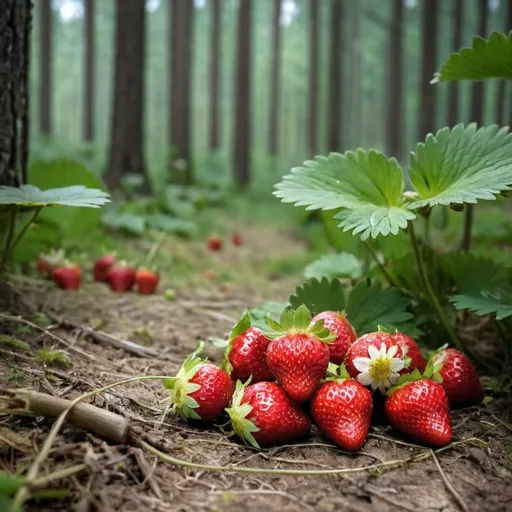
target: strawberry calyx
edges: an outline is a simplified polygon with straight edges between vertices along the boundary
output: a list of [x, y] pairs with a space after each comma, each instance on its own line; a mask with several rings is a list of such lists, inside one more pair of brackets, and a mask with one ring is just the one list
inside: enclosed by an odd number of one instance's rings
[[164, 386], [172, 391], [170, 399], [173, 405], [172, 409], [175, 414], [179, 414], [183, 419], [202, 419], [195, 411], [199, 406], [196, 400], [189, 395], [197, 391], [202, 387], [199, 384], [188, 382], [194, 377], [198, 370], [200, 365], [207, 361], [198, 355], [204, 350], [204, 342], [200, 342], [199, 346], [185, 360], [176, 376], [168, 379], [164, 380]]
[[311, 313], [305, 305], [301, 305], [295, 310], [290, 307], [285, 308], [280, 318], [279, 322], [275, 320], [268, 314], [266, 317], [266, 321], [272, 332], [264, 334], [271, 339], [280, 337], [284, 335], [310, 334], [318, 338], [325, 343], [330, 343], [336, 339], [336, 335], [324, 327], [324, 320], [320, 320], [311, 325], [312, 317]]
[[337, 365], [333, 363], [329, 362], [328, 368], [326, 373], [327, 377], [324, 381], [341, 381], [346, 380], [351, 378], [346, 367], [345, 363], [340, 364], [342, 365]]
[[251, 412], [253, 408], [249, 403], [242, 403], [245, 389], [250, 383], [253, 377], [251, 377], [244, 383], [239, 380], [237, 381], [234, 393], [232, 399], [231, 407], [225, 409], [228, 415], [229, 415], [233, 431], [238, 436], [245, 442], [247, 442], [255, 448], [260, 449], [260, 447], [253, 435], [253, 432], [258, 432], [259, 428], [251, 421], [247, 417]]
[[443, 366], [442, 362], [437, 364], [432, 356], [429, 360], [424, 372], [422, 373], [416, 368], [410, 373], [404, 374], [399, 377], [395, 386], [391, 387], [387, 392], [387, 396], [391, 396], [395, 391], [409, 383], [421, 380], [428, 379], [432, 380], [438, 383], [442, 383], [443, 379], [440, 373], [439, 373]]
[[238, 336], [243, 333], [250, 329], [252, 325], [249, 312], [246, 308], [244, 313], [238, 322], [234, 326], [228, 338], [224, 353], [224, 357], [220, 368], [224, 369], [230, 376], [233, 369], [231, 364], [229, 360], [229, 355], [232, 349], [233, 340]]

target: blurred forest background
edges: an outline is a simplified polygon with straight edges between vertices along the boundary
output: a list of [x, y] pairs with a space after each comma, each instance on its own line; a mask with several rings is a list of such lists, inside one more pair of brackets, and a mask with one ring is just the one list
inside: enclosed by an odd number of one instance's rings
[[470, 45], [473, 35], [487, 36], [493, 31], [508, 31], [512, 26], [512, 0], [116, 0], [35, 0], [30, 83], [31, 159], [41, 161], [60, 157], [81, 158], [93, 172], [104, 175], [109, 186], [117, 186], [125, 174], [146, 176], [154, 191], [169, 181], [201, 184], [234, 182], [268, 194], [280, 176], [305, 159], [334, 150], [341, 152], [359, 147], [378, 148], [401, 159], [430, 131], [460, 122], [509, 124], [506, 113], [511, 111], [508, 86], [497, 81], [483, 84], [458, 83], [428, 84], [444, 58], [452, 51]]

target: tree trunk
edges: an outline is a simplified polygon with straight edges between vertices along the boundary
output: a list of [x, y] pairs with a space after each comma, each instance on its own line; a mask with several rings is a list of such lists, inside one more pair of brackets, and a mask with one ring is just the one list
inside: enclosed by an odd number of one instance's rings
[[330, 151], [343, 151], [342, 134], [342, 118], [341, 114], [342, 98], [342, 73], [341, 56], [343, 52], [342, 43], [342, 30], [343, 0], [331, 0], [331, 30], [330, 35], [329, 94], [328, 135], [328, 143]]
[[362, 128], [361, 122], [362, 118], [361, 97], [362, 62], [361, 45], [361, 20], [362, 14], [361, 5], [358, 1], [351, 4], [352, 11], [351, 16], [352, 21], [351, 23], [352, 27], [350, 41], [350, 74], [349, 78], [350, 84], [350, 98], [348, 110], [349, 116], [349, 122], [344, 124], [350, 127], [345, 138], [345, 144], [353, 148], [362, 144], [361, 138]]
[[189, 0], [172, 0], [170, 12], [171, 17], [170, 86], [170, 146], [172, 150], [170, 162], [170, 167], [174, 181], [183, 184], [193, 184], [193, 167], [191, 159], [190, 142], [190, 135], [192, 71], [193, 26], [194, 2]]
[[210, 65], [210, 149], [215, 150], [219, 148], [221, 144], [219, 105], [221, 93], [220, 86], [221, 69], [220, 64], [221, 38], [221, 0], [212, 0], [211, 44]]
[[[496, 122], [500, 127], [507, 123], [505, 120], [505, 97], [508, 89], [510, 95], [511, 93], [509, 84], [507, 80], [501, 80], [498, 89], [496, 105]], [[512, 31], [512, 0], [506, 0], [503, 12], [505, 16], [505, 29], [504, 31], [507, 35], [511, 29]], [[512, 110], [512, 101], [509, 109]]]
[[51, 0], [40, 0], [40, 86], [39, 109], [39, 124], [40, 132], [44, 135], [50, 135], [52, 131], [52, 65], [53, 19], [52, 4]]
[[239, 4], [238, 17], [236, 61], [235, 108], [234, 128], [235, 134], [233, 160], [234, 177], [237, 185], [241, 187], [245, 187], [250, 184], [250, 151], [251, 129], [251, 48], [252, 28], [251, 24], [252, 0], [240, 0]]
[[404, 117], [403, 112], [403, 78], [402, 74], [403, 60], [402, 43], [403, 45], [403, 28], [404, 6], [403, 0], [393, 0], [393, 15], [390, 30], [389, 58], [388, 63], [388, 76], [387, 99], [385, 102], [388, 106], [387, 125], [387, 133], [388, 141], [387, 145], [389, 154], [399, 159], [402, 155], [402, 145], [403, 135], [402, 130]]
[[431, 81], [437, 68], [437, 41], [438, 9], [438, 0], [423, 0], [422, 27], [422, 64], [420, 94], [419, 125], [419, 138], [424, 139], [428, 133], [432, 133], [435, 128], [435, 87], [430, 84]]
[[[457, 52], [461, 49], [462, 41], [463, 15], [463, 0], [454, 0], [454, 12], [452, 18], [452, 36], [451, 47], [453, 52]], [[459, 81], [452, 81], [449, 85], [448, 116], [448, 122], [449, 126], [455, 126], [459, 121]]]
[[144, 131], [143, 120], [144, 92], [145, 44], [145, 0], [116, 0], [116, 22], [113, 106], [109, 160], [109, 165], [105, 180], [110, 188], [118, 187], [123, 174], [142, 174], [146, 179], [146, 170], [143, 139]]
[[[483, 81], [478, 81], [473, 84], [473, 91], [470, 122], [476, 122], [479, 126], [483, 125], [484, 109], [484, 85]], [[478, 4], [479, 8], [478, 13], [478, 35], [482, 37], [486, 37], [488, 20], [488, 7], [487, 9], [488, 0], [479, 0]]]
[[313, 156], [318, 152], [317, 141], [318, 117], [318, 108], [319, 70], [319, 6], [317, 0], [309, 0], [309, 73], [308, 96], [308, 117], [307, 121], [308, 139], [308, 148], [311, 156]]
[[85, 50], [84, 73], [84, 117], [83, 134], [84, 140], [91, 142], [94, 140], [94, 95], [95, 73], [95, 40], [94, 36], [95, 0], [84, 0], [84, 28]]
[[279, 107], [280, 85], [280, 65], [281, 43], [280, 16], [281, 18], [281, 0], [273, 0], [272, 25], [272, 68], [271, 73], [270, 96], [269, 131], [268, 149], [270, 154], [274, 155], [278, 153], [279, 141]]

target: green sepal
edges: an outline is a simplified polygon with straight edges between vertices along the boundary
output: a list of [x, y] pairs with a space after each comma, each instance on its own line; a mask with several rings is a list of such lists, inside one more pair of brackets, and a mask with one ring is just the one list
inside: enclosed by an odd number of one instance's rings
[[351, 379], [351, 377], [347, 370], [345, 363], [338, 365], [330, 362], [326, 374], [327, 378], [324, 380], [329, 381], [339, 381], [344, 380]]
[[221, 366], [230, 376], [233, 369], [231, 364], [229, 360], [229, 355], [231, 351], [232, 347], [233, 340], [238, 336], [250, 329], [252, 325], [249, 311], [245, 309], [243, 314], [239, 321], [235, 324], [230, 334], [225, 348], [224, 355]]
[[260, 447], [253, 435], [254, 432], [258, 432], [259, 428], [251, 421], [247, 417], [251, 412], [253, 408], [250, 404], [242, 403], [245, 388], [250, 384], [252, 377], [250, 377], [245, 384], [238, 380], [236, 384], [235, 391], [233, 395], [231, 407], [225, 409], [230, 418], [233, 430], [244, 442], [247, 442], [255, 448], [260, 450]]
[[345, 363], [342, 363], [339, 368], [339, 374], [340, 378], [345, 379], [350, 379], [351, 377], [349, 374], [347, 369]]

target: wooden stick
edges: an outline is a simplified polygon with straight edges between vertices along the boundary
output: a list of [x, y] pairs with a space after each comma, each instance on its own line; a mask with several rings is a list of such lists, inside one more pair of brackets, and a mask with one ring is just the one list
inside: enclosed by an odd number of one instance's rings
[[[90, 404], [78, 403], [70, 410], [67, 417], [68, 421], [76, 426], [93, 432], [116, 443], [125, 444], [127, 440], [130, 428], [129, 420], [119, 415]], [[70, 407], [72, 401], [37, 392], [25, 390], [0, 390], [3, 395], [7, 395], [8, 409], [2, 409], [2, 413], [13, 414], [26, 413], [55, 418]]]

